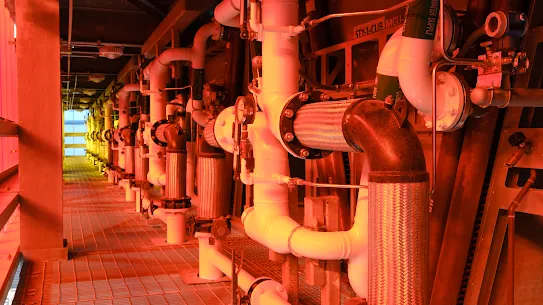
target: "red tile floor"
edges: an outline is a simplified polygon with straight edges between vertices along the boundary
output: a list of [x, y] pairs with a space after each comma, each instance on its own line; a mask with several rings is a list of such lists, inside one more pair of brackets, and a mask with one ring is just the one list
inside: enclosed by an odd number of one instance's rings
[[[146, 220], [133, 211], [134, 204], [125, 202], [123, 190], [108, 184], [106, 179], [83, 157], [66, 157], [64, 167], [64, 232], [72, 258], [64, 262], [24, 263], [14, 304], [212, 304], [230, 304], [231, 294], [230, 283], [216, 283], [190, 286], [184, 283], [180, 275], [181, 270], [198, 268], [198, 249], [196, 244], [156, 246], [152, 241], [166, 237], [165, 224], [156, 220]], [[243, 248], [245, 252], [244, 268], [256, 276], [269, 276], [280, 281], [281, 273], [281, 264], [269, 262], [267, 249], [238, 234], [228, 238], [224, 245], [227, 253], [234, 247], [239, 254]], [[319, 304], [320, 293], [317, 287], [307, 286], [302, 278], [300, 282], [300, 304]]]

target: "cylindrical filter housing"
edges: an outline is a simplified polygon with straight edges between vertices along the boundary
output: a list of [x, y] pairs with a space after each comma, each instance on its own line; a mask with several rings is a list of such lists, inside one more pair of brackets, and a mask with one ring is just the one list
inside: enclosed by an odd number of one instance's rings
[[182, 199], [186, 197], [186, 171], [187, 155], [186, 151], [180, 152], [171, 152], [167, 151], [166, 158], [166, 179], [165, 194], [165, 198], [170, 199]]
[[205, 219], [214, 219], [228, 215], [230, 182], [225, 180], [228, 176], [228, 165], [224, 155], [221, 157], [202, 157], [198, 158], [197, 171], [198, 169], [198, 197], [199, 201], [197, 218]]
[[149, 152], [148, 147], [141, 145], [136, 149], [135, 164], [135, 180], [138, 181], [142, 181], [146, 180], [147, 174], [149, 170], [149, 159], [143, 157]]
[[349, 152], [355, 151], [347, 142], [343, 134], [342, 125], [342, 121], [346, 110], [355, 100], [344, 100], [335, 102], [321, 102], [304, 105], [295, 113], [294, 128], [294, 136], [299, 140], [302, 145], [316, 149], [325, 150]]
[[208, 123], [205, 127], [203, 132], [203, 136], [206, 142], [210, 145], [217, 148], [220, 148], [220, 146], [216, 140], [214, 132], [215, 120], [213, 120], [209, 122]]
[[124, 151], [125, 149], [125, 173], [130, 174], [134, 174], [135, 172], [135, 151], [134, 146], [125, 146]]

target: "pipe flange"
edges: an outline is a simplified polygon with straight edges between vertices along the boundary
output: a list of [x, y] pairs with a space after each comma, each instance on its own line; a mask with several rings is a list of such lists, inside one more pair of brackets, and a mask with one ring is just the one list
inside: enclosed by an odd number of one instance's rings
[[280, 120], [280, 133], [283, 145], [289, 153], [300, 159], [317, 159], [325, 157], [331, 154], [333, 151], [320, 150], [304, 146], [296, 137], [294, 131], [294, 121], [296, 116], [296, 112], [303, 106], [308, 104], [333, 100], [327, 94], [317, 91], [303, 91], [295, 94], [289, 98], [282, 111], [282, 114]]
[[123, 131], [127, 129], [131, 129], [131, 127], [129, 126], [123, 126], [125, 127], [121, 127], [118, 132], [119, 137], [120, 141], [124, 143], [125, 141], [125, 139], [123, 137]]
[[[442, 105], [438, 104], [436, 111], [442, 114], [437, 116], [436, 129], [438, 131], [453, 131], [462, 128], [471, 111], [471, 103], [468, 102], [467, 97], [468, 95], [466, 90], [467, 86], [463, 80], [454, 73], [441, 71], [437, 73], [436, 77], [437, 79], [436, 94], [438, 98], [441, 97]], [[427, 128], [432, 128], [432, 117], [430, 113], [424, 116]]]
[[439, 60], [442, 56], [441, 51], [443, 51], [443, 46], [445, 46], [444, 53], [449, 53], [453, 51], [457, 48], [459, 42], [462, 36], [462, 28], [458, 19], [458, 17], [453, 7], [449, 5], [445, 5], [443, 10], [444, 16], [444, 36], [445, 41], [443, 44], [440, 36], [441, 32], [439, 29], [442, 23], [438, 23], [436, 33], [436, 38], [438, 38], [434, 40], [434, 47], [432, 51], [431, 60], [433, 62]]
[[230, 223], [230, 219], [228, 218], [220, 218], [218, 219], [214, 219], [211, 226], [210, 232], [215, 239], [218, 240], [223, 240], [227, 238], [230, 233], [231, 224]]
[[169, 124], [169, 122], [167, 119], [163, 119], [158, 121], [153, 124], [150, 130], [150, 136], [154, 143], [160, 146], [165, 147], [167, 146], [167, 142], [163, 141], [160, 140], [157, 136], [157, 131], [160, 125]]
[[110, 142], [111, 142], [112, 138], [112, 130], [105, 130], [103, 136], [105, 140], [105, 141]]
[[187, 196], [186, 197], [179, 199], [163, 199], [163, 208], [168, 210], [181, 209], [187, 209], [191, 207], [191, 197]]
[[300, 225], [292, 230], [289, 235], [288, 238], [287, 242], [289, 250], [291, 253], [293, 255], [297, 257], [302, 257], [302, 256], [295, 252], [292, 248], [291, 240], [295, 232], [301, 229], [310, 229], [310, 228]]
[[251, 286], [247, 294], [250, 298], [250, 303], [253, 305], [264, 305], [260, 300], [261, 296], [266, 292], [274, 293], [278, 295], [285, 300], [288, 300], [288, 295], [286, 289], [279, 283], [267, 277], [261, 277], [256, 279], [254, 283]]

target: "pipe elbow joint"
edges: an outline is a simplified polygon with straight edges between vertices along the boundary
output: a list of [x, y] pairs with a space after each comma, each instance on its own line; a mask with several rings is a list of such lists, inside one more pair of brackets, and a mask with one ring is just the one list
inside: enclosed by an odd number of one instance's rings
[[164, 134], [167, 141], [167, 150], [177, 152], [186, 152], [186, 140], [185, 133], [181, 130], [177, 128], [175, 124], [169, 124], [167, 128], [166, 129]]
[[371, 178], [381, 180], [377, 177], [385, 178], [384, 182], [404, 182], [405, 178], [411, 182], [428, 181], [428, 176], [422, 146], [417, 134], [409, 122], [403, 118], [394, 110], [387, 108], [382, 101], [371, 100], [353, 102], [346, 110], [343, 118], [342, 129], [345, 139], [350, 146], [357, 151], [363, 151], [367, 154], [371, 170]]
[[149, 171], [147, 175], [147, 178], [148, 182], [154, 185], [162, 186], [166, 185], [166, 175], [164, 172], [150, 171]]

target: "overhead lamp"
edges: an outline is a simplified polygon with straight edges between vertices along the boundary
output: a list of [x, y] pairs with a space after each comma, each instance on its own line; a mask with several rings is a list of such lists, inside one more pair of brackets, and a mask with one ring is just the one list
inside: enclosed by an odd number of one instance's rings
[[101, 57], [104, 57], [110, 59], [116, 59], [123, 55], [123, 49], [122, 47], [114, 46], [100, 46], [99, 49], [99, 54], [97, 54]]
[[96, 90], [94, 89], [84, 89], [83, 91], [83, 95], [84, 94], [88, 96], [94, 96], [92, 95], [96, 94]]
[[91, 81], [95, 83], [99, 83], [105, 80], [105, 75], [101, 74], [92, 74], [88, 76], [89, 81]]

